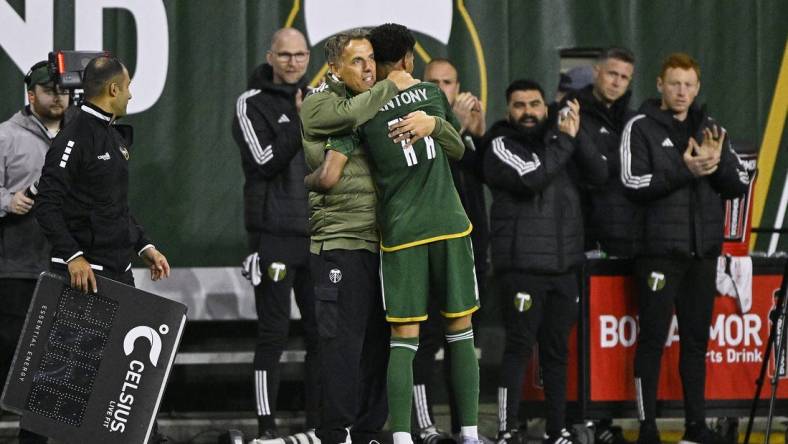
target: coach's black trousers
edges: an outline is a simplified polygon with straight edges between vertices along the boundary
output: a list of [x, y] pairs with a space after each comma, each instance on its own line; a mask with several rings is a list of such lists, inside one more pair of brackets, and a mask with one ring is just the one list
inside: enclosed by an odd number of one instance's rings
[[666, 342], [674, 310], [677, 316], [680, 338], [680, 351], [679, 368], [684, 394], [685, 420], [689, 422], [703, 421], [705, 417], [705, 361], [715, 292], [716, 258], [703, 259], [670, 257], [640, 258], [635, 260], [635, 286], [638, 294], [640, 331], [635, 359], [635, 380], [639, 419], [653, 422], [656, 418], [656, 401], [661, 359]]
[[274, 421], [280, 377], [280, 358], [286, 347], [289, 333], [292, 288], [301, 316], [304, 334], [305, 360], [305, 374], [304, 378], [306, 425], [307, 429], [317, 427], [319, 420], [319, 379], [318, 343], [314, 310], [314, 294], [309, 265], [309, 237], [264, 236], [259, 243], [260, 268], [262, 273], [262, 282], [254, 288], [258, 325], [258, 333], [254, 361], [255, 397], [258, 415], [263, 429], [275, 429]]
[[577, 322], [579, 297], [578, 278], [574, 272], [550, 275], [519, 272], [504, 273], [499, 282], [500, 286], [501, 308], [503, 312], [506, 334], [506, 341], [502, 365], [501, 384], [499, 388], [499, 430], [509, 430], [519, 427], [518, 419], [524, 373], [534, 345], [538, 343], [539, 358], [545, 397], [546, 432], [552, 436], [558, 434], [565, 425], [566, 385], [566, 374], [568, 358], [568, 338], [571, 327]]
[[320, 342], [322, 405], [321, 423], [316, 435], [326, 444], [343, 443], [347, 436], [346, 428], [352, 427], [352, 438], [354, 442], [368, 442], [372, 439], [380, 439], [378, 435], [387, 418], [386, 379], [389, 344], [389, 327], [385, 319], [379, 280], [379, 255], [365, 250], [324, 250], [319, 255], [311, 254], [311, 267], [314, 279], [316, 302], [315, 309]]

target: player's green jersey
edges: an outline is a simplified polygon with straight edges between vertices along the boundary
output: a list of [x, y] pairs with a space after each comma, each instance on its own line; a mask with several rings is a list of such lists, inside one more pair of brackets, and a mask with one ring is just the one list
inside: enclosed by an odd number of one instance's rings
[[381, 250], [392, 251], [441, 240], [465, 236], [469, 234], [472, 228], [454, 185], [446, 151], [462, 154], [464, 147], [458, 133], [452, 127], [451, 136], [443, 147], [435, 138], [427, 137], [408, 147], [403, 143], [394, 143], [388, 136], [390, 125], [411, 112], [421, 110], [430, 115], [448, 119], [450, 108], [445, 97], [439, 88], [431, 83], [422, 82], [400, 93], [381, 108], [376, 116], [362, 127], [360, 133], [361, 140], [367, 148], [379, 199], [377, 220], [381, 235]]

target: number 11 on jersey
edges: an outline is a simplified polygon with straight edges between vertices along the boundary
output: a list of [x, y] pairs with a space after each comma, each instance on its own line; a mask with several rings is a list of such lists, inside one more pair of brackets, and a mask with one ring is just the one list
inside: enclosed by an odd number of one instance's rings
[[[414, 147], [410, 142], [410, 140], [403, 140], [399, 142], [403, 149], [403, 153], [405, 157], [408, 167], [418, 164], [418, 161]], [[426, 148], [427, 159], [430, 160], [436, 158], [435, 144], [434, 139], [429, 136], [424, 137]], [[401, 118], [390, 120], [387, 124], [389, 128], [396, 123], [402, 120]]]

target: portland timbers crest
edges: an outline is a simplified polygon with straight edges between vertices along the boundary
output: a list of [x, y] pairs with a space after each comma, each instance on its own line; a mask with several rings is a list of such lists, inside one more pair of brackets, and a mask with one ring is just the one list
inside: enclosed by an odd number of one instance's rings
[[655, 292], [659, 291], [663, 289], [666, 283], [666, 281], [664, 273], [658, 271], [654, 271], [650, 273], [647, 281], [648, 287], [651, 291]]
[[278, 282], [283, 280], [286, 276], [287, 270], [286, 265], [280, 262], [273, 262], [269, 265], [267, 273], [270, 279], [274, 282]]
[[527, 293], [523, 292], [518, 292], [514, 299], [514, 305], [516, 310], [520, 312], [524, 312], [529, 310], [533, 303], [533, 299], [531, 295]]

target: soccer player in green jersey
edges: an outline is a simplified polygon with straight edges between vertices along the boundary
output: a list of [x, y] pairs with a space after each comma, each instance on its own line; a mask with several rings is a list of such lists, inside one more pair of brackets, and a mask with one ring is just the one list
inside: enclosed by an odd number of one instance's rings
[[[326, 41], [325, 50], [329, 68], [324, 84], [304, 99], [300, 115], [302, 123], [305, 157], [308, 167], [315, 170], [304, 179], [310, 191], [311, 268], [315, 287], [322, 381], [321, 423], [316, 432], [323, 444], [376, 441], [387, 418], [386, 384], [389, 332], [385, 321], [379, 282], [379, 239], [375, 215], [376, 193], [365, 151], [352, 136], [361, 125], [366, 122], [401, 91], [419, 83], [404, 71], [395, 71], [377, 83], [374, 55], [366, 30], [356, 29], [335, 34]], [[451, 125], [438, 123], [439, 119], [420, 111], [401, 123], [417, 137], [429, 135], [441, 142], [450, 137]], [[330, 138], [351, 137], [350, 144], [329, 143]]]
[[[423, 111], [430, 115], [446, 119], [451, 109], [444, 95], [435, 84], [422, 82], [401, 92], [381, 108], [375, 117], [361, 128], [360, 137], [367, 148], [379, 199], [377, 220], [381, 234], [381, 276], [387, 320], [392, 328], [388, 374], [388, 389], [390, 424], [396, 444], [410, 443], [412, 372], [413, 358], [418, 347], [419, 323], [427, 318], [427, 297], [439, 297], [446, 320], [448, 348], [452, 356], [451, 383], [457, 397], [463, 442], [478, 442], [477, 426], [478, 416], [479, 372], [474, 347], [471, 314], [479, 308], [472, 249], [469, 235], [472, 229], [453, 183], [448, 160], [462, 157], [464, 146], [458, 134], [442, 144], [429, 136], [414, 142], [405, 134], [392, 140], [389, 133], [402, 130], [397, 124], [402, 117], [414, 111]], [[384, 78], [393, 70], [413, 71], [415, 39], [407, 28], [396, 24], [385, 24], [371, 31], [370, 38], [375, 54], [378, 78]]]

